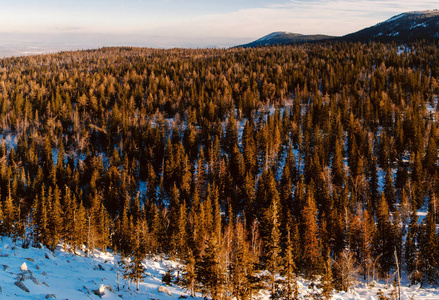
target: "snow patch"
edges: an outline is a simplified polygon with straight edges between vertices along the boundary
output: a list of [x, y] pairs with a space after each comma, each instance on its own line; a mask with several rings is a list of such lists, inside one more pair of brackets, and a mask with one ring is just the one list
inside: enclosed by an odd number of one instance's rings
[[421, 26], [425, 28], [427, 27], [427, 23], [425, 21], [424, 23], [416, 24], [411, 26], [410, 29], [411, 30], [418, 27], [422, 27]]
[[11, 134], [5, 134], [7, 135], [1, 134], [0, 135], [0, 140], [2, 144], [5, 143], [7, 147], [7, 149], [11, 149], [12, 148], [16, 149], [18, 140], [16, 136]]
[[407, 15], [406, 13], [404, 13], [394, 16], [387, 20], [382, 23], [392, 22], [401, 18]]
[[[166, 288], [173, 296], [171, 297], [167, 294], [158, 292], [158, 288], [162, 285], [162, 273], [166, 273], [168, 269], [174, 270], [179, 267], [180, 277], [183, 266], [176, 262], [170, 261], [160, 256], [154, 256], [142, 261], [146, 270], [144, 281], [139, 284], [139, 292], [133, 284], [129, 288], [124, 279], [120, 279], [120, 290], [117, 292], [117, 283], [116, 268], [121, 256], [106, 252], [95, 250], [87, 258], [84, 251], [77, 251], [78, 255], [66, 252], [60, 246], [50, 255], [50, 259], [45, 258], [48, 250], [44, 248], [22, 248], [19, 242], [15, 243], [9, 237], [0, 237], [0, 265], [13, 266], [4, 271], [0, 271], [1, 294], [0, 299], [28, 299], [33, 300], [49, 298], [58, 299], [96, 299], [100, 297], [113, 300], [120, 299], [130, 300], [141, 299], [177, 299], [182, 296], [182, 298], [190, 296], [188, 291], [176, 285], [166, 286]], [[202, 300], [202, 296], [198, 294], [193, 300]], [[21, 264], [27, 266], [22, 270], [18, 269]]]
[[284, 32], [280, 31], [278, 32], [274, 32], [262, 37], [262, 38], [259, 39], [254, 42], [262, 42], [267, 41], [276, 37], [280, 35], [289, 34], [288, 32]]
[[[161, 280], [162, 276], [168, 270], [179, 270], [180, 274], [183, 267], [180, 263], [168, 260], [160, 256], [154, 256], [142, 261], [147, 270], [144, 282], [140, 283], [138, 292], [132, 284], [130, 288], [121, 279], [120, 290], [117, 291], [116, 267], [120, 257], [111, 253], [94, 250], [90, 257], [86, 257], [82, 251], [78, 251], [79, 256], [66, 252], [59, 248], [51, 255], [51, 259], [46, 259], [47, 249], [41, 248], [21, 248], [19, 242], [16, 246], [11, 238], [3, 237], [0, 240], [0, 264], [19, 265], [24, 259], [28, 261], [26, 272], [11, 268], [6, 272], [0, 272], [1, 292], [1, 299], [77, 299], [119, 299], [133, 300], [138, 299], [175, 299], [189, 297], [188, 291], [176, 285], [164, 286]], [[348, 299], [378, 299], [377, 295], [381, 289], [387, 297], [393, 290], [392, 279], [369, 283], [357, 277], [357, 281], [349, 292], [334, 292], [331, 299], [343, 300]], [[401, 290], [402, 299], [439, 299], [439, 289], [435, 286], [411, 286], [404, 271]], [[299, 299], [309, 299], [321, 291], [318, 284], [298, 277]], [[268, 300], [270, 296], [268, 290], [263, 290], [253, 299]], [[198, 293], [194, 300], [204, 299]], [[17, 281], [17, 276], [23, 274], [22, 281]], [[99, 265], [104, 268], [95, 268]], [[179, 273], [173, 272], [174, 276]]]

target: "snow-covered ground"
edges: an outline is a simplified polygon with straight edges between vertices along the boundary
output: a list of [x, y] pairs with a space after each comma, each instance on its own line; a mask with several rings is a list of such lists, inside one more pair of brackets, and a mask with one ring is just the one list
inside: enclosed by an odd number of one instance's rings
[[[87, 257], [82, 253], [75, 255], [64, 251], [60, 248], [53, 252], [44, 248], [32, 248], [24, 249], [19, 244], [15, 245], [10, 238], [2, 237], [0, 241], [0, 299], [140, 299], [173, 299], [184, 298], [189, 295], [186, 290], [177, 286], [166, 286], [171, 295], [159, 291], [159, 287], [164, 287], [162, 277], [170, 268], [175, 276], [176, 274], [175, 268], [179, 265], [175, 262], [157, 257], [152, 259], [145, 260], [144, 264], [147, 269], [145, 278], [137, 292], [134, 284], [129, 288], [121, 278], [120, 291], [117, 291], [117, 282], [115, 261], [119, 258], [111, 254], [96, 251], [92, 257]], [[380, 289], [386, 296], [390, 296], [394, 289], [391, 278], [388, 282], [381, 281], [372, 285], [367, 285], [363, 282], [359, 281], [351, 292], [338, 292], [333, 294], [333, 299], [377, 300]], [[418, 285], [410, 287], [408, 281], [402, 281], [401, 299], [439, 299], [439, 288], [427, 286], [422, 288]], [[310, 281], [299, 279], [299, 284], [300, 299], [309, 299], [320, 291]], [[268, 291], [264, 291], [259, 294], [259, 300], [269, 300]], [[96, 296], [101, 290], [102, 294]], [[192, 299], [203, 299], [200, 297]]]
[[[141, 284], [138, 292], [135, 286], [132, 282], [129, 290], [124, 279], [120, 279], [120, 291], [117, 291], [117, 282], [115, 258], [112, 254], [95, 251], [93, 257], [86, 257], [82, 254], [76, 255], [65, 252], [61, 249], [57, 249], [54, 253], [44, 248], [32, 248], [24, 249], [19, 245], [15, 246], [11, 239], [3, 237], [0, 241], [0, 299], [59, 299], [148, 299], [176, 299], [182, 296], [188, 296], [188, 291], [175, 286], [165, 286], [171, 295], [158, 291], [160, 287], [165, 285], [161, 279], [168, 269], [174, 269], [178, 263], [158, 258], [147, 260], [143, 263], [147, 269], [144, 280]], [[26, 263], [27, 271], [23, 271], [19, 268]], [[15, 284], [22, 285], [30, 291], [26, 291]], [[96, 295], [98, 292], [101, 287], [102, 295]]]

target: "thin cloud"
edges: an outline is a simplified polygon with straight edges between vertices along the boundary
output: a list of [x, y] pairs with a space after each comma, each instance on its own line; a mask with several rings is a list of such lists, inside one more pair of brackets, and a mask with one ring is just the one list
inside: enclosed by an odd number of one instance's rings
[[170, 22], [155, 29], [166, 34], [178, 33], [179, 35], [184, 34], [188, 36], [228, 36], [238, 38], [255, 38], [271, 32], [281, 30], [307, 34], [319, 33], [333, 35], [342, 35], [353, 32], [385, 20], [397, 14], [408, 11], [434, 9], [438, 3], [434, 1], [399, 1], [389, 0], [385, 1], [371, 0], [350, 1], [346, 0], [294, 0], [287, 3], [279, 4], [273, 4], [260, 8], [242, 9], [228, 14], [211, 14], [176, 23]]
[[228, 0], [222, 2], [223, 8], [219, 9], [218, 3], [200, 0], [129, 0], [125, 2], [110, 0], [102, 7], [103, 1], [89, 0], [90, 5], [85, 5], [82, 0], [70, 1], [68, 5], [58, 2], [55, 6], [53, 1], [45, 0], [45, 6], [23, 7], [24, 0], [20, 0], [21, 6], [5, 6], [0, 13], [0, 28], [9, 28], [10, 32], [31, 32], [100, 34], [109, 40], [103, 40], [102, 44], [120, 43], [122, 35], [124, 44], [167, 47], [168, 46], [194, 46], [201, 47], [218, 45], [229, 46], [251, 41], [273, 31], [287, 31], [306, 34], [344, 35], [381, 22], [397, 14], [408, 11], [434, 9], [439, 7], [437, 1], [425, 0], [418, 1], [406, 0], [278, 0]]

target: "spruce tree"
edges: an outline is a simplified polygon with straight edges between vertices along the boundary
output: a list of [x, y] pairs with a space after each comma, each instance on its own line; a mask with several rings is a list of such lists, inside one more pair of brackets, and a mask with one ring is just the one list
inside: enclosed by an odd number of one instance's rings
[[302, 211], [301, 217], [302, 223], [302, 230], [301, 234], [302, 238], [302, 267], [305, 271], [306, 276], [311, 278], [320, 273], [322, 260], [321, 255], [321, 247], [319, 239], [319, 234], [317, 222], [317, 210], [313, 192], [311, 186], [307, 192], [306, 200], [306, 204]]
[[246, 231], [244, 225], [241, 221], [238, 221], [235, 226], [235, 230], [233, 246], [233, 258], [230, 271], [231, 275], [232, 294], [236, 299], [243, 300], [252, 299], [254, 286], [254, 257], [250, 250], [250, 245], [246, 238]]
[[180, 205], [178, 218], [177, 222], [176, 243], [178, 256], [181, 258], [185, 256], [187, 248], [187, 244], [188, 240], [187, 235], [187, 210], [186, 203], [184, 200], [183, 203]]
[[408, 231], [405, 244], [405, 250], [404, 255], [406, 263], [408, 275], [410, 280], [412, 284], [416, 284], [422, 282], [423, 275], [421, 269], [419, 247], [418, 249], [418, 244], [420, 240], [419, 234], [418, 219], [417, 213], [415, 210], [412, 214]]
[[3, 232], [8, 236], [12, 236], [15, 234], [14, 230], [15, 224], [17, 217], [17, 210], [14, 204], [12, 199], [10, 185], [8, 195], [4, 201], [3, 206], [3, 222], [2, 226], [3, 228]]
[[384, 195], [382, 192], [381, 196], [381, 200], [377, 209], [377, 233], [375, 243], [375, 256], [379, 258], [380, 269], [383, 275], [388, 274], [394, 265], [395, 233], [393, 229], [393, 225], [390, 219], [389, 207]]
[[324, 265], [324, 273], [322, 277], [322, 297], [325, 299], [330, 299], [332, 298], [333, 286], [333, 278], [332, 273], [331, 258], [329, 254], [329, 252], [327, 252], [327, 253]]
[[196, 264], [195, 258], [191, 250], [189, 248], [188, 252], [186, 264], [184, 270], [184, 274], [183, 285], [190, 291], [191, 297], [195, 297], [195, 289], [196, 279], [197, 279], [195, 266]]
[[223, 262], [220, 255], [221, 249], [220, 245], [216, 238], [210, 238], [206, 249], [203, 255], [197, 264], [197, 276], [198, 280], [202, 285], [202, 289], [204, 294], [214, 299], [223, 299], [224, 295], [225, 271], [222, 266]]
[[253, 176], [249, 173], [247, 173], [245, 177], [243, 186], [241, 189], [242, 194], [243, 210], [246, 215], [246, 219], [250, 225], [252, 223], [254, 219], [256, 214], [255, 207], [255, 181]]
[[430, 209], [427, 215], [424, 225], [424, 229], [422, 233], [421, 239], [419, 243], [420, 247], [421, 268], [424, 276], [424, 280], [429, 283], [435, 283], [438, 277], [438, 258], [437, 260], [438, 252], [438, 239], [436, 231], [436, 225], [433, 214]]
[[360, 236], [362, 241], [361, 244], [361, 254], [358, 261], [362, 269], [364, 278], [369, 282], [369, 277], [370, 273], [373, 263], [373, 248], [374, 244], [373, 242], [376, 232], [375, 222], [374, 222], [373, 218], [368, 210], [364, 210], [362, 217], [361, 231]]
[[432, 127], [425, 154], [424, 159], [424, 170], [426, 170], [430, 176], [434, 175], [437, 170], [437, 161], [438, 151], [436, 143], [436, 131], [435, 124], [433, 124]]
[[254, 136], [254, 131], [253, 118], [252, 120], [247, 121], [244, 127], [242, 139], [243, 147], [243, 158], [245, 162], [245, 172], [251, 176], [255, 176], [257, 172], [258, 168], [257, 153], [257, 147]]
[[298, 285], [296, 275], [296, 267], [294, 259], [295, 259], [294, 254], [294, 246], [293, 241], [291, 237], [291, 232], [290, 228], [287, 228], [287, 236], [285, 252], [283, 260], [284, 260], [283, 267], [283, 275], [285, 278], [285, 289], [284, 296], [287, 300], [298, 299]]
[[344, 168], [343, 158], [342, 147], [343, 144], [339, 141], [337, 140], [335, 143], [335, 147], [334, 154], [332, 162], [332, 166], [331, 170], [333, 178], [333, 182], [335, 186], [340, 187], [341, 187], [346, 180], [346, 174]]
[[270, 283], [271, 298], [275, 297], [276, 292], [276, 288], [275, 284], [276, 280], [276, 274], [278, 273], [280, 265], [280, 254], [281, 250], [280, 245], [280, 230], [279, 228], [280, 224], [279, 220], [280, 206], [280, 202], [279, 195], [277, 191], [272, 173], [270, 171], [268, 176], [267, 197], [271, 202], [269, 208], [265, 212], [264, 218], [266, 234], [265, 241], [266, 263], [267, 270], [270, 272]]
[[281, 204], [283, 208], [283, 214], [281, 217], [281, 223], [286, 224], [288, 215], [291, 215], [293, 208], [293, 180], [291, 177], [291, 172], [290, 167], [288, 163], [286, 163], [284, 167], [280, 184], [280, 192]]
[[384, 193], [390, 209], [393, 211], [396, 203], [396, 197], [395, 188], [393, 182], [392, 173], [390, 167], [386, 169], [386, 173], [384, 187]]
[[139, 283], [143, 280], [146, 269], [143, 263], [144, 258], [145, 260], [146, 255], [144, 242], [144, 238], [142, 237], [142, 233], [141, 229], [138, 225], [134, 230], [131, 241], [132, 245], [132, 254], [131, 252], [132, 257], [129, 276], [130, 280], [136, 282], [136, 290], [139, 291]]
[[51, 241], [49, 245], [50, 249], [54, 250], [62, 237], [63, 226], [62, 221], [62, 213], [63, 213], [60, 200], [61, 200], [61, 193], [56, 184], [54, 191], [52, 199], [51, 208], [49, 212], [49, 221], [50, 235]]
[[414, 160], [412, 168], [412, 183], [413, 189], [412, 206], [417, 208], [415, 209], [420, 209], [424, 204], [424, 197], [425, 193], [424, 186], [424, 181], [423, 170], [421, 160], [421, 155], [418, 151], [414, 157]]

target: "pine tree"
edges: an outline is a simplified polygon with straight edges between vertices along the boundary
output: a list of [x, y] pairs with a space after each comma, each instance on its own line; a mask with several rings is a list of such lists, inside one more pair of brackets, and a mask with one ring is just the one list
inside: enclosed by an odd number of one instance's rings
[[77, 207], [76, 200], [72, 198], [70, 189], [67, 186], [65, 192], [63, 199], [64, 212], [63, 217], [63, 224], [64, 234], [65, 246], [71, 245], [74, 249], [75, 238], [76, 234], [75, 230], [76, 216]]
[[197, 188], [199, 192], [201, 197], [205, 196], [206, 188], [206, 183], [205, 160], [203, 148], [200, 146], [199, 154], [198, 157], [196, 165], [196, 174], [194, 177], [195, 183], [196, 181]]
[[332, 275], [331, 258], [328, 251], [327, 253], [324, 265], [324, 273], [322, 279], [322, 297], [325, 299], [331, 299], [333, 290], [333, 284], [332, 286], [333, 277]]
[[48, 203], [52, 202], [52, 193], [50, 188], [50, 192], [46, 198], [44, 190], [45, 189], [44, 185], [43, 185], [40, 197], [37, 222], [39, 230], [39, 239], [43, 245], [48, 246], [49, 244], [49, 215], [48, 217], [49, 211], [49, 207]]
[[405, 259], [407, 267], [407, 271], [411, 282], [413, 284], [421, 283], [423, 275], [421, 269], [418, 245], [419, 241], [419, 235], [418, 218], [416, 210], [412, 215], [406, 239], [405, 246]]
[[393, 211], [395, 206], [396, 200], [396, 195], [392, 177], [392, 175], [390, 167], [386, 169], [386, 173], [384, 187], [384, 193], [390, 209]]
[[317, 210], [312, 189], [310, 187], [307, 193], [306, 204], [302, 211], [301, 219], [302, 221], [302, 234], [301, 232], [302, 240], [302, 267], [305, 271], [305, 274], [309, 277], [313, 277], [318, 274], [321, 269], [321, 246], [319, 240], [319, 235], [317, 221]]
[[223, 238], [222, 237], [222, 226], [221, 207], [220, 209], [218, 190], [215, 184], [212, 185], [212, 186], [208, 188], [208, 192], [209, 198], [210, 198], [213, 205], [212, 216], [212, 227], [211, 237], [217, 239], [219, 243], [222, 243]]
[[234, 144], [232, 147], [229, 164], [229, 170], [233, 180], [233, 184], [230, 188], [231, 194], [232, 205], [235, 211], [239, 211], [242, 210], [242, 206], [241, 199], [239, 199], [239, 188], [243, 185], [245, 176], [245, 170], [244, 161], [240, 152], [238, 145]]
[[188, 252], [187, 259], [184, 271], [184, 276], [183, 283], [186, 288], [190, 291], [191, 297], [195, 297], [195, 287], [196, 279], [197, 279], [195, 266], [196, 264], [195, 258], [191, 250], [189, 248]]
[[[265, 223], [267, 234], [265, 242], [266, 260], [266, 265], [267, 269], [270, 273], [270, 284], [271, 298], [275, 297], [276, 292], [276, 288], [275, 284], [276, 280], [276, 275], [279, 270], [280, 256], [281, 249], [280, 248], [280, 232], [279, 225], [280, 227], [279, 218], [280, 200], [275, 186], [273, 186], [273, 182], [270, 180], [268, 188], [268, 194], [271, 198], [271, 203], [269, 208], [265, 213]], [[269, 178], [273, 178], [271, 175]]]
[[242, 194], [243, 209], [245, 214], [246, 214], [247, 221], [251, 224], [253, 221], [256, 214], [255, 209], [255, 184], [254, 177], [249, 173], [247, 173], [245, 177], [243, 187], [241, 188]]
[[290, 167], [288, 163], [286, 163], [284, 168], [283, 171], [280, 186], [280, 191], [281, 205], [283, 208], [282, 222], [284, 224], [286, 223], [288, 214], [289, 215], [291, 215], [293, 208], [293, 180], [291, 177], [291, 172]]
[[181, 207], [180, 200], [180, 192], [175, 182], [174, 183], [170, 193], [169, 208], [169, 223], [167, 235], [171, 237], [170, 245], [173, 255], [178, 249], [178, 236], [179, 232], [180, 205]]
[[17, 215], [17, 210], [14, 204], [12, 199], [10, 185], [8, 195], [4, 201], [3, 206], [3, 223], [2, 225], [3, 229], [2, 231], [8, 236], [12, 236], [16, 233], [14, 232], [15, 228], [15, 223]]
[[156, 191], [157, 185], [157, 177], [153, 167], [152, 164], [148, 164], [147, 171], [148, 169], [147, 180], [147, 190], [146, 194], [148, 199], [153, 203], [156, 203], [157, 199], [157, 189]]
[[391, 223], [390, 216], [389, 207], [384, 195], [382, 192], [381, 196], [381, 200], [377, 209], [377, 232], [375, 244], [375, 256], [379, 257], [380, 269], [383, 274], [388, 274], [390, 270], [394, 265], [395, 233], [393, 229], [393, 224]]
[[[83, 205], [82, 201], [81, 201], [77, 209], [74, 213], [75, 214], [73, 222], [74, 222], [74, 234], [73, 245], [81, 247], [84, 244], [86, 235], [86, 211]], [[73, 201], [77, 202], [76, 201], [75, 197], [73, 197]]]
[[421, 156], [419, 152], [418, 151], [414, 157], [414, 162], [412, 168], [412, 181], [413, 189], [412, 206], [417, 208], [415, 209], [420, 209], [424, 204], [424, 197], [425, 193], [423, 181], [423, 170], [421, 160]]
[[335, 186], [341, 187], [346, 180], [346, 174], [344, 170], [343, 156], [342, 149], [342, 145], [340, 141], [336, 141], [335, 145], [334, 156], [332, 162], [332, 166], [331, 170], [333, 178], [333, 182]]
[[243, 158], [245, 162], [245, 172], [255, 176], [257, 172], [258, 168], [257, 155], [257, 146], [255, 141], [255, 137], [253, 119], [247, 121], [244, 127], [242, 139], [243, 147]]
[[428, 173], [430, 176], [434, 175], [437, 170], [437, 161], [438, 151], [436, 143], [436, 131], [435, 124], [433, 124], [432, 127], [425, 154], [424, 159], [424, 168]]
[[435, 283], [438, 277], [438, 258], [437, 260], [438, 252], [438, 239], [436, 231], [436, 225], [433, 214], [430, 209], [427, 215], [425, 224], [420, 243], [419, 242], [420, 248], [421, 264], [424, 277], [424, 280], [430, 283]]
[[301, 216], [302, 210], [306, 204], [306, 199], [305, 186], [304, 179], [303, 175], [301, 175], [297, 183], [295, 190], [293, 202], [293, 211], [292, 213], [298, 220]]
[[62, 209], [60, 201], [61, 199], [61, 194], [59, 189], [57, 185], [55, 185], [51, 206], [49, 210], [49, 221], [50, 235], [51, 241], [49, 244], [50, 249], [54, 250], [62, 237], [62, 233], [63, 229], [62, 224]]
[[143, 264], [143, 260], [145, 259], [146, 255], [144, 242], [144, 238], [142, 236], [142, 230], [138, 225], [134, 230], [134, 235], [133, 233], [131, 242], [132, 246], [132, 254], [131, 252], [133, 258], [131, 262], [129, 277], [132, 281], [136, 282], [136, 290], [139, 291], [139, 283], [143, 280], [144, 274], [146, 270], [145, 266]]
[[160, 213], [160, 211], [158, 207], [154, 204], [152, 204], [152, 213], [151, 211], [152, 219], [150, 228], [151, 244], [151, 249], [152, 253], [160, 253], [161, 250], [162, 252], [162, 238], [161, 238], [165, 229], [164, 226], [164, 222]]
[[298, 299], [298, 287], [297, 280], [295, 272], [296, 272], [296, 267], [294, 259], [294, 246], [293, 242], [291, 238], [291, 230], [287, 227], [287, 234], [286, 247], [284, 256], [283, 271], [283, 275], [285, 278], [285, 291], [284, 295], [286, 299], [290, 300], [294, 299]]
[[230, 271], [231, 275], [232, 294], [236, 299], [241, 300], [252, 299], [253, 294], [254, 268], [254, 258], [250, 250], [249, 244], [246, 238], [246, 231], [243, 223], [239, 221], [235, 225], [235, 230], [233, 248], [233, 258]]
[[235, 113], [230, 113], [230, 114], [226, 127], [225, 134], [223, 142], [224, 148], [226, 152], [226, 153], [230, 154], [231, 153], [233, 148], [238, 142], [238, 136], [236, 120], [234, 114]]
[[187, 235], [187, 212], [186, 203], [184, 200], [183, 202], [180, 206], [178, 219], [177, 222], [176, 243], [177, 247], [177, 251], [180, 258], [184, 257], [187, 249], [187, 244], [188, 240]]
[[360, 265], [362, 266], [364, 278], [369, 282], [369, 275], [373, 262], [373, 240], [376, 232], [375, 223], [372, 217], [369, 212], [365, 210], [362, 216], [361, 232], [360, 234], [362, 242], [361, 245], [361, 254], [359, 258]]
[[52, 150], [50, 136], [48, 135], [47, 134], [44, 140], [43, 153], [43, 170], [45, 178], [50, 178], [52, 181], [57, 176], [53, 177], [54, 173], [51, 178], [50, 173], [54, 165], [53, 162], [52, 154]]
[[130, 284], [132, 276], [132, 271], [131, 266], [132, 268], [132, 263], [130, 257], [122, 255], [121, 253], [120, 261], [118, 262], [119, 266], [118, 268], [118, 272], [120, 271], [121, 274], [123, 278], [124, 278], [128, 285], [128, 289], [130, 288]]
[[203, 293], [207, 296], [209, 296], [213, 299], [223, 299], [224, 288], [225, 278], [225, 271], [222, 267], [222, 263], [220, 254], [221, 248], [216, 238], [212, 238], [208, 240], [208, 245], [201, 259], [197, 264], [197, 277], [202, 286]]
[[372, 158], [369, 164], [369, 174], [370, 172], [369, 181], [369, 195], [370, 201], [369, 205], [371, 206], [373, 212], [375, 212], [378, 206], [380, 198], [379, 191], [378, 193], [379, 187], [378, 179], [377, 164], [376, 157], [372, 155]]
[[200, 214], [202, 210], [199, 197], [198, 190], [196, 186], [192, 194], [192, 204], [188, 218], [189, 232], [188, 234], [189, 244], [188, 243], [190, 249], [193, 249], [193, 254], [196, 258], [198, 254], [197, 250], [201, 248], [199, 247], [202, 243], [200, 241], [200, 237], [202, 232], [202, 228], [204, 220], [204, 216]]

